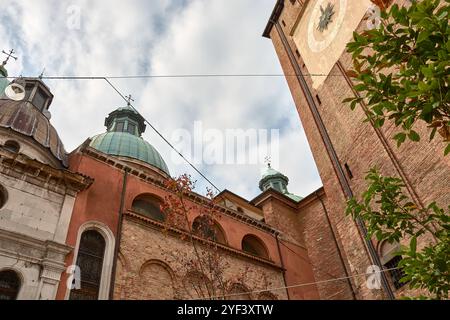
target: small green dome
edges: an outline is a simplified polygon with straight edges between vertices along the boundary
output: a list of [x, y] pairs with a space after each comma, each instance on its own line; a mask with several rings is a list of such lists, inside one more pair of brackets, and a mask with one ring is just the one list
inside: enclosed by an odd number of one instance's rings
[[298, 203], [303, 198], [289, 192], [287, 188], [289, 181], [288, 177], [278, 171], [274, 169], [269, 165], [265, 168], [264, 168], [261, 175], [261, 179], [259, 183], [259, 187], [261, 191], [265, 191], [269, 189], [273, 189], [283, 194]]
[[141, 137], [125, 132], [107, 132], [95, 136], [91, 139], [90, 146], [106, 154], [127, 157], [140, 160], [160, 169], [170, 176], [168, 168], [162, 157], [156, 149]]

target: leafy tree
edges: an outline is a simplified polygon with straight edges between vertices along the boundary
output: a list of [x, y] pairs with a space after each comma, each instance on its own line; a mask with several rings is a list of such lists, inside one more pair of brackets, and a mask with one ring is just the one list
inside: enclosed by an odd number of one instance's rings
[[[447, 299], [450, 287], [450, 206], [445, 210], [437, 206], [434, 202], [422, 209], [417, 207], [403, 192], [404, 185], [401, 179], [390, 177], [383, 177], [377, 170], [372, 169], [365, 178], [369, 183], [369, 189], [363, 193], [361, 203], [354, 198], [348, 201], [347, 214], [351, 214], [355, 218], [361, 218], [366, 222], [368, 230], [368, 238], [375, 236], [378, 241], [398, 242], [402, 239], [409, 238], [410, 245], [397, 253], [403, 257], [398, 267], [403, 269], [405, 275], [400, 281], [408, 282], [411, 288], [427, 289], [435, 299]], [[421, 249], [417, 251], [417, 238], [427, 234], [433, 239]], [[372, 208], [375, 203], [378, 209]]]
[[399, 146], [408, 138], [413, 141], [419, 141], [421, 137], [413, 128], [416, 121], [425, 121], [431, 129], [430, 141], [439, 133], [446, 145], [444, 154], [450, 153], [450, 43], [449, 34], [450, 0], [429, 0], [413, 1], [409, 7], [399, 7], [396, 3], [388, 10], [381, 13], [380, 27], [360, 33], [354, 32], [354, 41], [348, 44], [347, 49], [352, 55], [355, 68], [347, 73], [357, 82], [355, 89], [361, 95], [344, 100], [354, 109], [364, 99], [368, 108], [367, 117], [379, 127], [383, 126], [386, 119], [393, 120], [396, 126], [401, 129], [394, 137]]
[[[425, 121], [430, 128], [430, 142], [438, 132], [445, 144], [444, 155], [450, 154], [450, 95], [449, 91], [450, 57], [449, 23], [450, 9], [450, 0], [424, 0], [414, 1], [407, 8], [394, 5], [387, 11], [382, 12], [379, 28], [354, 34], [354, 41], [348, 44], [347, 49], [352, 55], [355, 68], [347, 73], [357, 82], [355, 89], [359, 94], [345, 100], [353, 110], [363, 101], [366, 105], [367, 121], [372, 121], [378, 127], [382, 127], [387, 120], [393, 121], [400, 130], [394, 137], [399, 147], [407, 139], [418, 142], [421, 137], [413, 128], [418, 121]], [[404, 187], [401, 179], [382, 176], [377, 169], [371, 169], [367, 175], [368, 189], [362, 195], [361, 202], [354, 197], [347, 202], [347, 214], [366, 222], [368, 229], [368, 238], [376, 237], [378, 241], [398, 242], [409, 239], [409, 247], [403, 247], [398, 254], [403, 256], [399, 265], [405, 275], [400, 281], [408, 282], [411, 288], [426, 289], [432, 298], [447, 299], [450, 286], [450, 207], [443, 209], [433, 202], [424, 208], [419, 208], [403, 193]], [[431, 240], [418, 249], [417, 242], [418, 237]]]

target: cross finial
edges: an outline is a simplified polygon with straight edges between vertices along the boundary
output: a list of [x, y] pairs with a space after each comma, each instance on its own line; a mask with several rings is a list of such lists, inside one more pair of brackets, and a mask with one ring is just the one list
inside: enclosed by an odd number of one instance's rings
[[131, 102], [133, 102], [136, 100], [132, 99], [132, 95], [130, 93], [129, 95], [125, 97], [127, 101], [127, 106], [131, 106]]
[[19, 59], [18, 58], [12, 55], [15, 53], [14, 49], [11, 49], [9, 53], [4, 51], [3, 49], [2, 52], [2, 53], [6, 55], [7, 55], [7, 56], [6, 60], [3, 61], [2, 66], [5, 66], [11, 57], [12, 58], [15, 60]]
[[44, 75], [46, 69], [45, 68], [44, 66], [43, 70], [39, 76], [39, 79], [42, 79]]
[[265, 159], [265, 163], [267, 164], [268, 168], [271, 168], [271, 158], [270, 156], [266, 156]]

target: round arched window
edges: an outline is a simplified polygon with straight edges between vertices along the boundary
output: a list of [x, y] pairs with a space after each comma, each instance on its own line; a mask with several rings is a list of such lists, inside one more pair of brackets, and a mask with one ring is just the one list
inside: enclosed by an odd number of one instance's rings
[[226, 239], [224, 233], [218, 223], [209, 217], [203, 215], [195, 218], [193, 223], [192, 228], [193, 233], [203, 238], [214, 241], [219, 243], [226, 244]]
[[0, 300], [16, 300], [21, 286], [21, 282], [19, 276], [15, 271], [9, 270], [5, 270], [0, 272]]
[[165, 220], [165, 214], [161, 211], [160, 207], [161, 201], [157, 198], [153, 196], [149, 195], [140, 195], [133, 200], [132, 206], [132, 210], [137, 213], [141, 214], [149, 218], [159, 221], [164, 222]]
[[243, 238], [242, 243], [242, 250], [253, 255], [268, 259], [269, 257], [267, 250], [263, 242], [257, 237], [253, 235], [247, 235]]
[[20, 149], [20, 145], [15, 141], [11, 140], [9, 140], [5, 142], [4, 147], [7, 150], [14, 153], [18, 153]]
[[72, 289], [70, 295], [70, 300], [97, 300], [100, 290], [104, 257], [106, 244], [104, 237], [96, 230], [87, 230], [82, 233], [79, 246], [76, 265], [80, 268], [81, 274], [81, 289]]

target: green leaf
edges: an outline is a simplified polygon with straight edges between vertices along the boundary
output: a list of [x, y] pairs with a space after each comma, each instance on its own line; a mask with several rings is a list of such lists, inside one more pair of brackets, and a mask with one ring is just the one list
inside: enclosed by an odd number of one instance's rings
[[411, 130], [408, 135], [409, 139], [416, 142], [420, 141], [420, 137], [418, 133], [416, 131], [412, 130]]
[[450, 144], [448, 144], [444, 152], [444, 155], [447, 156], [450, 152]]
[[422, 41], [427, 40], [430, 35], [430, 32], [428, 31], [423, 31], [421, 32], [420, 32], [418, 37], [417, 40], [417, 44], [421, 43]]
[[437, 129], [435, 126], [432, 130], [432, 132], [431, 132], [429, 140], [432, 141], [434, 138], [437, 131]]
[[429, 78], [432, 78], [433, 76], [433, 69], [430, 67], [422, 67], [421, 70], [422, 74]]
[[416, 251], [417, 247], [417, 239], [415, 236], [411, 238], [410, 243], [410, 251], [413, 256], [415, 256]]
[[362, 91], [368, 90], [367, 89], [367, 88], [365, 84], [359, 84], [355, 86], [354, 85], [354, 89], [359, 92]]
[[349, 97], [351, 98], [347, 98], [342, 101], [342, 103], [347, 103], [352, 101], [356, 98], [353, 97]]
[[405, 143], [406, 138], [406, 134], [404, 133], [400, 133], [396, 134], [393, 138], [397, 141], [397, 146], [399, 147], [404, 141]]

